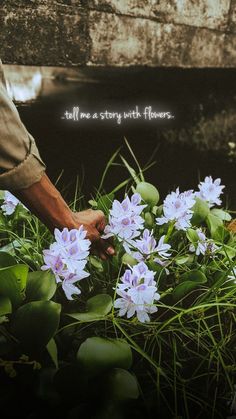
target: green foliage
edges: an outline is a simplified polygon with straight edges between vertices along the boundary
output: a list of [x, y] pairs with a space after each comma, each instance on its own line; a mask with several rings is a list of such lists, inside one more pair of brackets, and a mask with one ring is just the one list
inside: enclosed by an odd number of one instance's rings
[[13, 306], [16, 307], [22, 303], [24, 299], [24, 293], [28, 272], [28, 267], [24, 265], [19, 264], [13, 266], [2, 268], [0, 270], [0, 296], [3, 296], [9, 298]]
[[34, 301], [28, 303], [17, 309], [12, 320], [11, 329], [12, 333], [20, 342], [26, 350], [32, 352], [41, 350], [46, 346], [55, 334], [59, 325], [61, 306], [51, 301]]
[[77, 354], [77, 358], [79, 365], [83, 367], [88, 373], [97, 374], [107, 370], [114, 367], [119, 368], [127, 369], [131, 367], [132, 361], [132, 353], [130, 347], [125, 340], [117, 339], [107, 339], [99, 337], [92, 337], [87, 339], [80, 347]]
[[52, 298], [55, 293], [57, 287], [56, 286], [55, 276], [50, 272], [46, 271], [36, 271], [34, 272], [30, 272], [28, 276], [27, 284], [26, 289], [26, 300], [29, 301], [49, 300]]
[[112, 299], [109, 295], [103, 294], [99, 294], [87, 300], [87, 312], [81, 313], [73, 313], [67, 314], [71, 317], [77, 320], [86, 321], [98, 320], [103, 318], [105, 316], [111, 311], [112, 307]]
[[204, 201], [199, 198], [196, 198], [196, 202], [194, 206], [193, 207], [193, 216], [191, 220], [191, 223], [194, 225], [201, 225], [206, 219], [210, 212], [210, 210], [208, 204]]
[[104, 391], [108, 400], [111, 399], [115, 401], [119, 401], [119, 402], [132, 399], [137, 399], [139, 396], [139, 390], [137, 381], [136, 377], [126, 370], [119, 368], [114, 368], [106, 374], [103, 378], [103, 383]]
[[140, 194], [144, 202], [145, 202], [152, 207], [156, 205], [159, 201], [160, 198], [159, 193], [155, 186], [147, 182], [139, 182], [136, 188], [136, 192]]

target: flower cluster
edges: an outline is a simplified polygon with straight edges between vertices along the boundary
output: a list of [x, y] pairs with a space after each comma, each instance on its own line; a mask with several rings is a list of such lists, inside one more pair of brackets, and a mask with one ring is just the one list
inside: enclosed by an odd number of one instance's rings
[[136, 312], [137, 317], [140, 322], [146, 322], [150, 321], [149, 314], [156, 312], [157, 308], [154, 304], [154, 302], [159, 300], [160, 296], [157, 292], [156, 282], [154, 279], [154, 272], [149, 270], [147, 266], [144, 262], [140, 262], [131, 269], [127, 269], [121, 279], [121, 283], [119, 283], [116, 292], [120, 297], [114, 301], [114, 307], [119, 309], [119, 316], [127, 315], [127, 318], [131, 318]]
[[199, 192], [196, 192], [196, 196], [197, 196], [201, 199], [208, 202], [210, 207], [214, 205], [220, 205], [222, 201], [219, 198], [222, 193], [222, 190], [226, 187], [223, 185], [221, 185], [221, 179], [219, 178], [213, 181], [212, 177], [208, 175], [202, 183], [201, 181], [199, 185], [198, 184], [199, 190]]
[[132, 240], [140, 235], [140, 230], [143, 228], [144, 220], [141, 216], [141, 214], [146, 205], [141, 205], [141, 196], [137, 193], [132, 195], [131, 200], [128, 196], [120, 203], [118, 200], [114, 200], [110, 213], [109, 218], [109, 222], [105, 229], [103, 238], [106, 239], [112, 236], [116, 236], [119, 241], [123, 241], [126, 247], [126, 243], [130, 243]]
[[54, 234], [55, 238], [55, 242], [49, 246], [51, 247], [43, 251], [45, 265], [41, 267], [42, 270], [46, 270], [50, 269], [55, 275], [57, 283], [62, 282], [62, 287], [68, 299], [73, 300], [72, 295], [81, 293], [80, 289], [73, 284], [90, 275], [85, 270], [91, 242], [86, 237], [86, 232], [82, 226], [77, 230], [76, 228], [69, 231], [66, 227], [61, 231], [55, 228]]
[[192, 208], [195, 203], [195, 195], [192, 189], [181, 194], [178, 187], [175, 192], [171, 192], [165, 199], [163, 205], [163, 210], [164, 216], [156, 219], [157, 224], [160, 225], [165, 224], [169, 222], [173, 222], [177, 230], [185, 230], [190, 227], [190, 221], [192, 217], [193, 213]]
[[135, 259], [140, 262], [149, 260], [151, 257], [155, 257], [153, 260], [157, 263], [163, 266], [167, 265], [166, 264], [166, 260], [172, 255], [168, 253], [171, 247], [169, 244], [165, 243], [165, 236], [163, 235], [160, 239], [158, 243], [153, 236], [153, 232], [151, 232], [147, 229], [145, 229], [142, 235], [139, 239], [133, 240], [132, 245], [132, 249], [129, 245], [128, 253]]
[[201, 229], [197, 229], [196, 232], [198, 239], [197, 243], [195, 244], [192, 243], [189, 248], [190, 251], [195, 253], [198, 257], [200, 254], [204, 255], [209, 254], [207, 255], [212, 255], [218, 250], [218, 246], [216, 246], [213, 240], [207, 238], [205, 234]]
[[4, 194], [4, 201], [2, 205], [1, 206], [2, 209], [4, 214], [7, 215], [12, 215], [14, 212], [18, 204], [20, 204], [20, 201], [13, 195], [8, 191], [5, 191]]

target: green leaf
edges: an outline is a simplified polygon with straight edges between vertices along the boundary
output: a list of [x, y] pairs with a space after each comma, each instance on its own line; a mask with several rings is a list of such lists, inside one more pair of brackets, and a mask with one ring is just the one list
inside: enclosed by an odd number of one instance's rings
[[121, 154], [120, 157], [123, 163], [133, 179], [136, 183], [138, 185], [141, 181], [139, 177], [135, 171], [128, 163]]
[[136, 192], [139, 193], [143, 201], [150, 205], [151, 207], [156, 206], [159, 201], [160, 197], [159, 193], [155, 186], [147, 182], [139, 182], [136, 188]]
[[15, 307], [21, 304], [24, 298], [23, 292], [25, 288], [27, 279], [28, 271], [28, 266], [19, 264], [9, 267], [0, 269], [0, 295], [7, 297], [11, 300], [12, 305]]
[[90, 262], [92, 266], [100, 272], [103, 272], [104, 270], [103, 265], [100, 259], [94, 256], [90, 256], [89, 258], [89, 262]]
[[217, 233], [218, 228], [223, 226], [223, 221], [219, 218], [213, 214], [211, 213], [207, 215], [206, 221], [211, 234], [211, 237], [214, 238]]
[[106, 213], [108, 212], [112, 205], [114, 198], [114, 194], [112, 193], [98, 197], [100, 198], [97, 201], [97, 209], [101, 210]]
[[12, 311], [12, 305], [10, 299], [7, 297], [0, 296], [0, 316], [5, 316], [3, 315], [10, 314]]
[[198, 270], [191, 270], [182, 275], [180, 279], [181, 283], [178, 285], [176, 287], [173, 291], [172, 295], [175, 301], [178, 301], [194, 289], [198, 288], [198, 287], [207, 282], [207, 279], [204, 273]]
[[232, 218], [230, 214], [222, 209], [215, 208], [211, 210], [211, 213], [223, 221], [227, 221], [227, 222], [231, 221]]
[[0, 268], [10, 267], [11, 266], [16, 265], [16, 261], [14, 257], [10, 254], [6, 252], [2, 251], [0, 251]]
[[60, 318], [61, 306], [58, 304], [51, 301], [34, 301], [26, 304], [19, 308], [18, 308], [12, 321], [12, 333], [21, 343], [23, 347], [30, 351], [38, 351], [47, 345], [54, 335], [58, 327]]
[[53, 338], [48, 342], [47, 346], [47, 350], [49, 354], [57, 369], [58, 369], [58, 355], [57, 346], [55, 340]]
[[99, 294], [87, 300], [87, 312], [83, 313], [73, 313], [67, 314], [71, 317], [76, 319], [77, 320], [86, 321], [102, 319], [105, 316], [111, 311], [112, 307], [112, 297], [106, 294]]
[[219, 226], [215, 232], [214, 235], [214, 239], [219, 242], [223, 243], [227, 243], [230, 238], [230, 232], [223, 226]]
[[179, 256], [175, 258], [175, 260], [176, 264], [181, 265], [186, 265], [193, 262], [194, 256], [192, 255], [181, 255], [183, 256]]
[[174, 299], [174, 301], [178, 301], [180, 300], [189, 293], [193, 290], [201, 286], [201, 283], [192, 281], [186, 281], [182, 283], [181, 283], [178, 285], [176, 287], [173, 291], [172, 295]]
[[181, 282], [189, 281], [193, 281], [196, 283], [206, 283], [207, 281], [207, 279], [205, 275], [202, 271], [198, 270], [195, 269], [187, 272], [182, 275], [180, 279]]
[[209, 206], [206, 201], [201, 200], [200, 198], [196, 198], [196, 202], [193, 207], [193, 216], [191, 220], [191, 224], [199, 226], [197, 225], [199, 225], [205, 221], [207, 217], [210, 212]]
[[95, 374], [100, 373], [114, 367], [126, 369], [130, 368], [132, 361], [132, 354], [130, 346], [128, 345], [126, 341], [119, 339], [107, 339], [99, 337], [91, 337], [86, 340], [80, 347], [77, 354], [77, 358], [80, 365], [89, 373]]
[[199, 239], [199, 237], [196, 230], [189, 228], [186, 233], [188, 240], [192, 243], [197, 243]]
[[36, 271], [34, 272], [30, 272], [28, 276], [28, 279], [26, 289], [26, 297], [27, 301], [50, 300], [53, 296], [55, 293], [57, 287], [55, 279], [55, 277], [51, 272], [47, 271]]
[[105, 375], [103, 379], [104, 385], [104, 394], [106, 394], [106, 398], [111, 399], [117, 401], [123, 401], [131, 399], [137, 399], [139, 396], [139, 392], [138, 383], [136, 377], [129, 372], [123, 369], [119, 368], [115, 368]]

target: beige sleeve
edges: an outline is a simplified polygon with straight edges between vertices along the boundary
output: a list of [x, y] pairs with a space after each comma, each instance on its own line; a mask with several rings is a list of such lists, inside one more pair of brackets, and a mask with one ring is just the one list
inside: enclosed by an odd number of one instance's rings
[[41, 159], [37, 147], [33, 138], [26, 129], [19, 116], [17, 109], [9, 97], [6, 90], [3, 71], [0, 61], [0, 190], [17, 190], [26, 188], [40, 180], [45, 170], [45, 165]]

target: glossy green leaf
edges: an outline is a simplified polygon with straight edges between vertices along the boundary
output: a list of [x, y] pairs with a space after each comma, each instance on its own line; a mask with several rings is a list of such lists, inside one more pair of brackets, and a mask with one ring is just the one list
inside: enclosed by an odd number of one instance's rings
[[180, 279], [181, 282], [190, 281], [192, 281], [200, 283], [206, 283], [207, 281], [207, 279], [205, 275], [202, 271], [195, 269], [190, 271], [189, 271], [183, 274]]
[[28, 266], [19, 264], [9, 267], [0, 269], [0, 296], [4, 296], [10, 299], [13, 306], [15, 307], [21, 304], [24, 298], [24, 294], [23, 292], [25, 288], [27, 279], [28, 271]]
[[139, 193], [143, 201], [150, 205], [151, 207], [156, 206], [159, 201], [160, 197], [159, 193], [156, 187], [153, 185], [147, 182], [139, 182], [136, 188], [136, 192]]
[[196, 230], [189, 228], [186, 233], [188, 240], [192, 243], [197, 243], [199, 239], [199, 237]]
[[103, 380], [104, 386], [104, 391], [107, 399], [111, 399], [115, 401], [123, 401], [133, 399], [137, 399], [139, 396], [139, 392], [138, 383], [136, 377], [132, 374], [126, 370], [119, 368], [114, 368], [104, 376]]
[[72, 317], [77, 320], [85, 321], [101, 319], [105, 316], [111, 311], [112, 307], [112, 297], [106, 294], [100, 294], [90, 298], [87, 302], [87, 312], [83, 313], [70, 313], [69, 316]]
[[201, 283], [199, 282], [189, 281], [185, 281], [176, 286], [176, 287], [173, 291], [172, 295], [174, 299], [174, 301], [178, 301], [188, 294], [193, 290], [201, 286]]
[[206, 221], [211, 234], [211, 237], [214, 238], [217, 233], [218, 228], [223, 226], [223, 221], [219, 218], [213, 214], [211, 213], [207, 216]]
[[8, 297], [0, 296], [0, 316], [5, 316], [3, 315], [10, 314], [12, 311], [12, 306], [11, 301]]
[[199, 270], [191, 270], [182, 275], [180, 279], [181, 283], [176, 286], [176, 287], [173, 291], [172, 295], [175, 301], [178, 301], [193, 290], [197, 288], [208, 281], [204, 273]]
[[100, 272], [103, 272], [104, 270], [103, 265], [100, 259], [94, 256], [90, 256], [89, 258], [89, 262], [90, 262], [92, 266]]
[[99, 373], [106, 370], [114, 367], [127, 369], [131, 367], [132, 361], [132, 354], [130, 346], [128, 345], [126, 341], [119, 339], [107, 339], [99, 337], [91, 337], [86, 340], [80, 347], [77, 354], [77, 358], [80, 365], [87, 371], [94, 374]]
[[231, 221], [232, 218], [230, 214], [222, 209], [215, 208], [211, 210], [211, 214], [215, 215], [217, 217], [223, 221], [227, 221], [227, 222]]
[[57, 287], [55, 279], [55, 277], [51, 272], [47, 271], [36, 271], [34, 272], [30, 272], [28, 276], [27, 284], [26, 289], [26, 297], [27, 301], [50, 300], [53, 296], [55, 293]]
[[18, 308], [12, 321], [12, 333], [21, 343], [23, 347], [31, 351], [38, 351], [47, 345], [54, 335], [59, 325], [61, 306], [58, 304], [51, 301], [34, 301], [26, 304], [19, 308]]
[[194, 225], [199, 225], [206, 220], [207, 217], [210, 212], [209, 206], [207, 202], [204, 201], [199, 198], [196, 198], [196, 201], [192, 209], [193, 211], [193, 216], [191, 220], [191, 223]]

